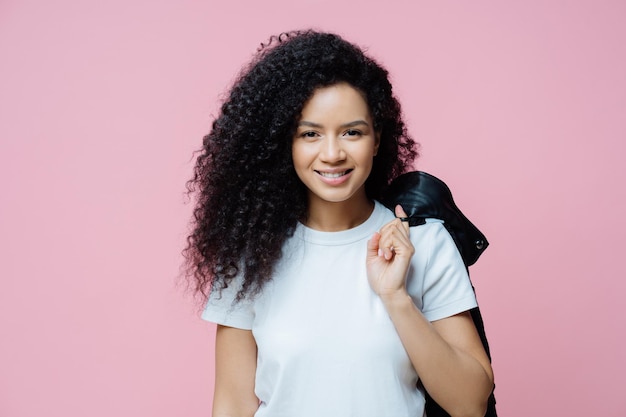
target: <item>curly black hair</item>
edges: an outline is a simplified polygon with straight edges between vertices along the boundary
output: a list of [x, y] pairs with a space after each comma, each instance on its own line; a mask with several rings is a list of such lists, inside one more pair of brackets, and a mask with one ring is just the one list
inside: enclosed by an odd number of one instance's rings
[[184, 252], [187, 277], [194, 290], [205, 299], [213, 288], [226, 288], [237, 274], [243, 274], [243, 283], [236, 300], [257, 294], [271, 278], [275, 263], [280, 259], [283, 242], [293, 234], [299, 220], [303, 220], [307, 212], [307, 191], [297, 176], [292, 163], [291, 146], [298, 119], [305, 103], [318, 88], [346, 82], [364, 94], [372, 115], [375, 130], [380, 133], [380, 147], [365, 185], [368, 198], [379, 199], [392, 179], [408, 170], [417, 156], [416, 143], [407, 133], [399, 104], [393, 94], [387, 71], [356, 46], [336, 35], [309, 30], [287, 33], [272, 37], [268, 43], [262, 44], [255, 58], [239, 75], [203, 143], [196, 161], [193, 177], [187, 184], [188, 191], [197, 195], [190, 234]]

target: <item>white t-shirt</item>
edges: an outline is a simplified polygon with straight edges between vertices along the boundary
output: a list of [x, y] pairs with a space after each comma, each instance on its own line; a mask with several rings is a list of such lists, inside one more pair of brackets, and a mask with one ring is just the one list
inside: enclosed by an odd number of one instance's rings
[[[245, 300], [233, 305], [233, 300], [241, 282], [231, 284], [219, 297], [217, 291], [212, 293], [202, 316], [205, 320], [228, 326], [252, 330], [258, 349], [255, 393], [261, 402], [256, 417], [414, 417], [424, 415], [424, 395], [416, 387], [418, 377], [381, 301], [368, 284], [365, 262], [367, 240], [385, 224], [394, 218], [393, 213], [376, 201], [375, 209], [368, 220], [355, 228], [338, 232], [320, 232], [299, 224], [294, 235], [284, 245], [283, 256], [276, 266], [274, 278], [253, 301]], [[428, 220], [426, 224], [409, 229], [415, 249], [407, 279], [407, 288], [414, 302], [428, 320], [434, 321], [471, 309], [477, 304], [464, 264], [450, 235], [439, 220]]]

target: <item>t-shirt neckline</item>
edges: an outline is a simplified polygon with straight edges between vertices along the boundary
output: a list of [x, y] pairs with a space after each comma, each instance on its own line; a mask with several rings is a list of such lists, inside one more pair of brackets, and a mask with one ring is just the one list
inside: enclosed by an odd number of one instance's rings
[[379, 230], [383, 224], [387, 210], [381, 203], [374, 201], [374, 209], [366, 221], [355, 227], [347, 230], [330, 232], [316, 230], [308, 227], [301, 223], [299, 223], [293, 235], [309, 243], [329, 246], [330, 245], [343, 245], [353, 243], [364, 239], [368, 240], [375, 231]]

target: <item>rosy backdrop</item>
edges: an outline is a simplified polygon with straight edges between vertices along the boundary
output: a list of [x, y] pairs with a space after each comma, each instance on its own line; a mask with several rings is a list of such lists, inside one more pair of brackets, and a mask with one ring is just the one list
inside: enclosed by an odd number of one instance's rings
[[626, 416], [625, 314], [619, 303], [626, 290], [624, 256], [626, 198], [624, 153], [626, 149], [626, 4], [622, 1], [453, 1], [385, 2], [301, 0], [207, 2], [195, 1], [56, 1], [2, 0], [0, 12], [0, 417], [209, 416], [212, 386], [212, 327], [199, 321], [192, 304], [175, 285], [190, 207], [183, 204], [183, 185], [191, 170], [190, 157], [208, 127], [217, 102], [240, 66], [269, 35], [284, 30], [311, 26], [338, 32], [369, 49], [390, 69], [412, 130], [423, 145], [419, 167], [447, 180], [464, 212], [488, 235], [492, 245], [472, 270], [493, 351], [500, 416]]

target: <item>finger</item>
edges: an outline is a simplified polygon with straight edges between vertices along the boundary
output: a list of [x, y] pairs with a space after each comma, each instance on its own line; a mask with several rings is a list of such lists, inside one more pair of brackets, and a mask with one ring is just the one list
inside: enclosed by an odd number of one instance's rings
[[397, 219], [393, 223], [385, 227], [381, 232], [381, 237], [378, 243], [379, 249], [379, 253], [387, 260], [391, 260], [397, 255], [395, 254], [404, 252], [407, 245], [408, 239], [407, 232]]
[[371, 238], [367, 243], [367, 257], [375, 257], [380, 256], [380, 248], [379, 243], [380, 245], [381, 234], [379, 233], [374, 233]]
[[[392, 228], [387, 225], [380, 229], [380, 231], [377, 235], [377, 252], [378, 256], [381, 256], [388, 260], [392, 259], [394, 255], [394, 248], [393, 241], [394, 243], [393, 233], [392, 229], [395, 229], [395, 227]], [[374, 253], [368, 251], [369, 254]]]
[[398, 220], [394, 220], [392, 224], [382, 229], [380, 233], [380, 238], [378, 245], [384, 256], [388, 260], [389, 260], [398, 255], [411, 257], [414, 252], [413, 246], [409, 236], [409, 232], [405, 226]]
[[396, 217], [401, 219], [402, 220], [402, 224], [408, 232], [409, 228], [408, 216], [404, 210], [401, 205], [397, 204], [395, 208], [395, 213]]

